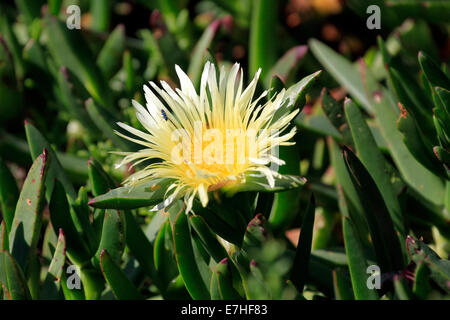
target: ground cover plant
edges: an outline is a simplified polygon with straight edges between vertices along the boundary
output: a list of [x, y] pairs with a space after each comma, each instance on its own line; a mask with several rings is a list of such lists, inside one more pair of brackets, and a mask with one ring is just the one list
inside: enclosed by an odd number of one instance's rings
[[450, 3], [446, 1], [285, 0], [203, 1], [182, 0], [134, 1], [18, 0], [0, 3], [0, 298], [6, 300], [39, 299], [75, 300], [118, 299], [297, 299], [301, 300], [324, 299], [349, 300], [450, 299], [450, 60]]

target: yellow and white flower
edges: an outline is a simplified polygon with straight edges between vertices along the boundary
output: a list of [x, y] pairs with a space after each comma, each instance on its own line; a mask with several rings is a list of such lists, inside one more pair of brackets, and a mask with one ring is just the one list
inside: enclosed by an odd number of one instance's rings
[[217, 80], [215, 66], [207, 61], [202, 74], [199, 93], [197, 93], [189, 77], [176, 65], [175, 69], [180, 81], [181, 89], [172, 89], [166, 82], [161, 81], [162, 89], [153, 82], [144, 87], [146, 103], [146, 108], [133, 100], [132, 102], [137, 111], [136, 116], [147, 132], [143, 132], [123, 123], [117, 124], [134, 136], [129, 136], [116, 132], [120, 136], [144, 147], [137, 152], [120, 152], [124, 157], [120, 165], [131, 163], [136, 164], [151, 160], [150, 164], [133, 174], [123, 182], [127, 185], [134, 185], [154, 179], [169, 179], [173, 182], [167, 189], [165, 202], [153, 209], [160, 209], [169, 204], [174, 198], [184, 197], [187, 212], [191, 211], [194, 199], [197, 195], [203, 206], [208, 204], [208, 192], [220, 189], [231, 184], [245, 182], [246, 175], [258, 173], [264, 175], [270, 188], [274, 186], [274, 179], [280, 175], [267, 165], [274, 164], [281, 165], [285, 163], [275, 155], [279, 146], [294, 144], [289, 141], [295, 134], [295, 127], [284, 133], [299, 110], [286, 113], [283, 117], [273, 117], [279, 108], [286, 107], [283, 103], [286, 90], [284, 89], [264, 103], [260, 102], [269, 93], [265, 90], [258, 98], [253, 99], [260, 73], [260, 69], [245, 90], [243, 84], [243, 70], [236, 63], [227, 73], [223, 67]]

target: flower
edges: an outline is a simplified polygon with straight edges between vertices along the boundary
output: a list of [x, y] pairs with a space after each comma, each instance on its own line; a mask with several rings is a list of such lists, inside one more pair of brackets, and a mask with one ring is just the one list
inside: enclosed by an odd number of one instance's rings
[[278, 158], [276, 152], [279, 146], [294, 144], [290, 140], [296, 133], [295, 127], [284, 133], [297, 113], [298, 109], [279, 117], [274, 117], [278, 108], [287, 107], [283, 103], [286, 90], [282, 90], [264, 103], [260, 101], [269, 94], [265, 90], [257, 99], [253, 99], [261, 69], [257, 72], [247, 88], [243, 88], [242, 69], [235, 63], [228, 73], [222, 68], [217, 80], [215, 66], [207, 61], [202, 72], [199, 94], [189, 78], [177, 65], [175, 69], [180, 81], [181, 89], [172, 89], [166, 82], [161, 81], [162, 89], [153, 82], [149, 82], [150, 86], [144, 85], [146, 108], [133, 100], [137, 118], [147, 132], [143, 132], [124, 123], [117, 124], [133, 135], [129, 136], [116, 131], [119, 136], [145, 147], [137, 152], [117, 152], [125, 156], [119, 166], [130, 163], [134, 165], [147, 161], [152, 162], [127, 178], [124, 183], [131, 186], [155, 179], [168, 179], [172, 182], [167, 189], [164, 203], [152, 209], [157, 210], [169, 205], [176, 198], [184, 197], [187, 212], [191, 211], [194, 199], [198, 197], [204, 207], [208, 202], [208, 192], [220, 189], [234, 183], [245, 183], [246, 176], [258, 174], [266, 177], [269, 186], [274, 187], [276, 177], [281, 176], [270, 165], [283, 165], [284, 161]]

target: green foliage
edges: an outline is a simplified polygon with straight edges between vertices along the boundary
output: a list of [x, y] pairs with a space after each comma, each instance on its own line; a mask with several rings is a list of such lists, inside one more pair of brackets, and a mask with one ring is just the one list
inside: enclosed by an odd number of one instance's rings
[[[138, 29], [122, 24], [113, 25], [130, 13], [113, 1], [78, 1], [83, 13], [81, 30], [66, 28], [66, 1], [50, 0], [43, 8], [40, 1], [18, 1], [0, 4], [0, 292], [0, 299], [16, 300], [29, 299], [308, 299], [367, 300], [390, 299], [450, 299], [450, 75], [447, 57], [434, 32], [448, 37], [449, 5], [446, 1], [346, 1], [340, 15], [365, 28], [366, 7], [374, 3], [382, 8], [383, 37], [365, 33], [355, 40], [353, 34], [340, 30], [336, 41], [309, 30], [330, 25], [325, 14], [288, 13], [301, 16], [301, 38], [291, 20], [281, 23], [286, 3], [267, 0], [161, 1], [132, 1], [126, 5], [149, 16], [150, 26], [138, 23]], [[262, 68], [256, 96], [268, 90], [263, 102], [286, 90], [272, 122], [297, 109], [299, 114], [289, 125], [298, 127], [300, 133], [291, 139], [297, 145], [280, 148], [279, 156], [285, 163], [270, 186], [266, 178], [249, 173], [244, 182], [224, 185], [220, 190], [208, 190], [211, 198], [205, 208], [196, 198], [189, 213], [182, 196], [168, 200], [166, 195], [173, 186], [172, 178], [148, 181], [134, 186], [120, 185], [130, 174], [143, 168], [145, 163], [131, 167], [117, 166], [125, 152], [137, 151], [135, 145], [121, 138], [120, 120], [142, 130], [130, 100], [144, 104], [143, 84], [161, 79], [178, 88], [175, 64], [186, 70], [196, 89], [200, 86], [203, 64], [208, 60], [227, 71], [238, 60], [249, 73], [238, 75], [244, 83]], [[381, 288], [371, 289], [368, 285], [368, 266], [380, 267]], [[81, 289], [72, 289], [74, 279], [81, 280]], [[353, 40], [362, 50], [352, 51]]]

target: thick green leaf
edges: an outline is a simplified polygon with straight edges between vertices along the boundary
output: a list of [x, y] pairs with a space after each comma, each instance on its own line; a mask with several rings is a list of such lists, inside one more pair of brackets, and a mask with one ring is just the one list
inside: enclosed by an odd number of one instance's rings
[[36, 248], [39, 238], [42, 221], [42, 211], [44, 203], [44, 182], [46, 178], [50, 163], [50, 158], [45, 148], [43, 153], [37, 157], [29, 171], [22, 188], [16, 208], [13, 221], [9, 235], [9, 241], [11, 254], [26, 273], [28, 278], [29, 266], [32, 258], [36, 253]]
[[273, 66], [276, 60], [276, 54], [274, 43], [276, 43], [276, 37], [274, 25], [277, 23], [278, 13], [278, 4], [276, 1], [268, 0], [262, 0], [253, 2], [254, 7], [252, 11], [249, 46], [249, 74], [254, 75], [260, 67], [262, 70], [262, 78], [264, 79], [271, 66]]
[[392, 157], [403, 178], [410, 186], [421, 194], [424, 198], [437, 205], [442, 205], [444, 188], [441, 180], [431, 172], [421, 165], [413, 156], [409, 151], [403, 142], [403, 137], [396, 127], [396, 122], [398, 116], [394, 108], [395, 106], [387, 90], [382, 89], [380, 93], [372, 100], [373, 108], [381, 131], [386, 140]]
[[[217, 284], [217, 289], [218, 297], [217, 294], [213, 296], [213, 292], [211, 292], [211, 299], [230, 300], [238, 300], [242, 299], [238, 292], [234, 289], [231, 271], [229, 264], [228, 258], [225, 258], [216, 265], [215, 269], [211, 278], [211, 284], [214, 282]], [[211, 289], [212, 291], [213, 285], [211, 285]]]
[[105, 211], [101, 240], [96, 253], [93, 258], [93, 262], [98, 268], [100, 265], [100, 258], [102, 253], [105, 249], [109, 252], [109, 257], [118, 265], [120, 265], [121, 259], [125, 245], [125, 240], [126, 222], [125, 217], [123, 212], [116, 210], [109, 209]]
[[286, 115], [297, 109], [301, 112], [306, 102], [306, 95], [309, 88], [315, 83], [322, 72], [321, 70], [320, 70], [310, 75], [305, 77], [301, 80], [287, 89], [284, 95], [283, 100], [280, 107], [272, 117], [272, 122], [274, 122]]
[[93, 99], [89, 98], [85, 103], [86, 108], [88, 113], [92, 120], [100, 131], [108, 138], [120, 149], [124, 151], [129, 151], [133, 150], [130, 146], [129, 142], [121, 138], [116, 134], [114, 130], [121, 131], [122, 129], [116, 125], [117, 120], [112, 113], [107, 110], [107, 109], [96, 103]]
[[321, 94], [321, 103], [323, 111], [335, 128], [339, 131], [342, 136], [342, 138], [347, 145], [353, 145], [352, 137], [349, 126], [347, 123], [342, 104], [337, 102], [336, 100], [332, 98], [326, 89], [324, 88]]
[[366, 94], [366, 89], [364, 86], [364, 81], [361, 81], [361, 75], [359, 74], [357, 66], [352, 64], [352, 63], [321, 42], [315, 39], [311, 39], [308, 43], [314, 55], [326, 69], [353, 97], [356, 100], [370, 113], [372, 113], [372, 107]]
[[274, 177], [274, 185], [275, 186], [271, 187], [268, 182], [266, 176], [262, 175], [259, 173], [251, 173], [247, 174], [244, 182], [232, 183], [224, 186], [221, 190], [228, 196], [232, 196], [239, 192], [277, 192], [295, 189], [300, 187], [306, 183], [306, 179], [302, 177], [290, 175], [282, 175], [278, 177]]
[[74, 83], [73, 74], [69, 73], [66, 67], [62, 66], [59, 71], [57, 75], [57, 81], [58, 85], [55, 90], [57, 90], [57, 95], [62, 104], [72, 117], [79, 121], [83, 126], [87, 130], [94, 136], [99, 136], [99, 131], [89, 116], [84, 107], [82, 102], [78, 96], [78, 92], [76, 92]]
[[79, 231], [83, 234], [83, 238], [84, 238], [89, 246], [91, 252], [94, 252], [96, 250], [98, 243], [98, 236], [94, 227], [91, 223], [91, 214], [90, 209], [88, 205], [88, 197], [86, 189], [84, 186], [80, 187], [78, 197], [74, 201], [70, 201], [71, 210], [71, 214], [74, 220], [79, 227]]
[[[196, 88], [199, 83], [205, 57], [207, 50], [211, 45], [213, 39], [219, 28], [221, 24], [221, 20], [214, 20], [205, 30], [195, 46], [192, 52], [191, 59], [188, 70], [188, 74], [193, 83]], [[218, 68], [218, 64], [215, 64], [216, 68]]]
[[445, 89], [441, 87], [436, 87], [434, 88], [441, 101], [444, 108], [449, 115], [450, 113], [450, 90]]
[[349, 214], [348, 210], [347, 201], [342, 190], [339, 187], [339, 204], [341, 212], [343, 216], [342, 218], [343, 234], [346, 252], [353, 290], [354, 295], [356, 300], [377, 300], [378, 298], [377, 292], [368, 288], [366, 282], [368, 278], [368, 274], [366, 272], [368, 266], [367, 259], [361, 239]]
[[216, 236], [213, 232], [209, 227], [205, 221], [204, 218], [198, 215], [194, 215], [189, 217], [189, 221], [191, 225], [195, 231], [198, 235], [204, 247], [208, 252], [211, 257], [218, 263], [224, 259], [228, 257], [227, 251], [225, 249], [218, 240]]
[[161, 285], [156, 273], [153, 256], [154, 249], [152, 245], [137, 222], [134, 216], [131, 211], [125, 210], [126, 224], [126, 243], [133, 255], [139, 263], [141, 268], [151, 279], [160, 289]]
[[113, 76], [119, 71], [120, 67], [121, 59], [122, 55], [125, 45], [125, 27], [123, 24], [119, 24], [111, 33], [107, 39], [99, 54], [97, 58], [97, 64], [104, 75], [105, 79], [109, 79]]
[[48, 35], [48, 47], [52, 55], [60, 66], [65, 66], [76, 75], [79, 80], [83, 83], [87, 90], [92, 96], [97, 101], [105, 107], [109, 107], [113, 105], [110, 98], [106, 83], [100, 70], [96, 64], [92, 54], [89, 49], [89, 47], [78, 30], [69, 30], [63, 22], [57, 20], [57, 18], [47, 13], [45, 19]]
[[120, 300], [140, 300], [144, 298], [142, 296], [134, 285], [127, 277], [119, 267], [114, 261], [114, 259], [110, 256], [106, 250], [102, 250], [100, 257], [100, 262], [102, 273], [104, 277], [109, 285], [115, 297]]
[[334, 286], [335, 296], [337, 300], [354, 300], [353, 288], [352, 287], [350, 279], [348, 273], [348, 271], [341, 269], [336, 269], [334, 270], [333, 271], [333, 282]]
[[95, 196], [99, 196], [108, 192], [112, 188], [114, 188], [115, 184], [111, 178], [103, 169], [100, 163], [91, 157], [88, 162], [88, 167], [89, 179], [92, 186], [92, 191]]
[[303, 292], [304, 287], [308, 274], [308, 268], [311, 251], [312, 236], [315, 216], [315, 199], [313, 194], [312, 194], [304, 215], [300, 234], [296, 252], [290, 278], [297, 289], [300, 293]]
[[384, 157], [377, 147], [369, 128], [359, 109], [351, 100], [347, 99], [344, 106], [345, 110], [345, 115], [349, 124], [359, 158], [375, 182], [381, 193], [395, 228], [402, 236], [406, 234], [403, 218], [399, 202], [396, 196], [395, 191], [391, 182], [391, 177], [388, 175], [387, 164]]
[[402, 112], [399, 117], [397, 122], [397, 126], [399, 130], [403, 135], [403, 140], [408, 149], [418, 162], [419, 162], [425, 167], [437, 175], [445, 174], [445, 170], [433, 154], [431, 145], [426, 145], [423, 138], [424, 135], [420, 132], [413, 118], [401, 104], [399, 104], [400, 109], [401, 107]]
[[3, 295], [5, 300], [26, 300], [31, 298], [23, 272], [18, 264], [12, 256], [6, 251], [0, 251], [0, 284], [3, 290]]
[[3, 220], [5, 221], [6, 231], [7, 235], [11, 229], [12, 224], [17, 201], [19, 197], [19, 191], [14, 177], [2, 159], [0, 159], [0, 201], [2, 213]]
[[53, 190], [55, 178], [57, 178], [62, 184], [66, 192], [70, 198], [75, 199], [76, 197], [76, 193], [70, 181], [66, 175], [53, 149], [50, 144], [36, 128], [30, 123], [27, 120], [25, 123], [25, 130], [30, 151], [32, 159], [35, 159], [38, 155], [42, 153], [43, 149], [47, 150], [52, 160], [50, 165], [45, 183], [46, 189], [46, 196], [48, 202]]
[[60, 11], [62, 4], [63, 1], [61, 0], [48, 0], [48, 4], [50, 11], [53, 15], [57, 16]]
[[369, 228], [378, 263], [380, 268], [383, 273], [401, 270], [404, 264], [402, 251], [397, 234], [394, 229], [394, 226], [381, 194], [374, 181], [367, 170], [360, 161], [350, 150], [346, 149], [344, 152], [344, 157], [347, 169], [361, 201]]
[[430, 283], [430, 270], [424, 261], [421, 263], [417, 264], [415, 272], [415, 277], [414, 281], [413, 290], [414, 295], [415, 295], [421, 299], [427, 299], [428, 296], [432, 290]]
[[173, 238], [170, 223], [169, 221], [166, 221], [161, 227], [159, 232], [154, 242], [154, 250], [153, 254], [154, 258], [154, 265], [157, 272], [157, 275], [162, 287], [163, 295], [173, 279], [179, 274], [177, 269], [175, 256], [173, 244]]
[[55, 180], [55, 184], [49, 205], [50, 216], [53, 227], [56, 230], [62, 229], [65, 235], [67, 249], [67, 253], [71, 261], [79, 265], [81, 265], [88, 260], [89, 260], [91, 255], [88, 246], [77, 231], [70, 212], [70, 208], [65, 191], [59, 180]]
[[132, 186], [120, 187], [112, 190], [91, 200], [88, 204], [96, 208], [121, 209], [131, 209], [155, 205], [161, 203], [164, 199], [167, 188], [172, 182], [169, 180], [155, 180], [146, 182], [136, 186]]
[[64, 271], [65, 262], [66, 254], [66, 246], [64, 232], [60, 228], [57, 243], [54, 254], [48, 269], [47, 275], [44, 281], [43, 287], [40, 293], [40, 299], [55, 299], [58, 295], [59, 290], [61, 282], [62, 275]]
[[2, 220], [0, 224], [0, 250], [9, 251], [8, 234], [4, 220]]
[[91, 28], [96, 31], [103, 32], [109, 31], [108, 30], [110, 22], [111, 10], [111, 5], [110, 1], [106, 0], [99, 0], [91, 2], [90, 11], [92, 15], [92, 23]]
[[177, 213], [176, 217], [173, 221], [173, 238], [177, 263], [179, 271], [182, 276], [185, 283], [186, 287], [193, 299], [201, 299], [206, 300], [210, 299], [209, 291], [204, 282], [199, 279], [199, 268], [197, 264], [193, 250], [188, 219], [188, 218], [183, 208]]

